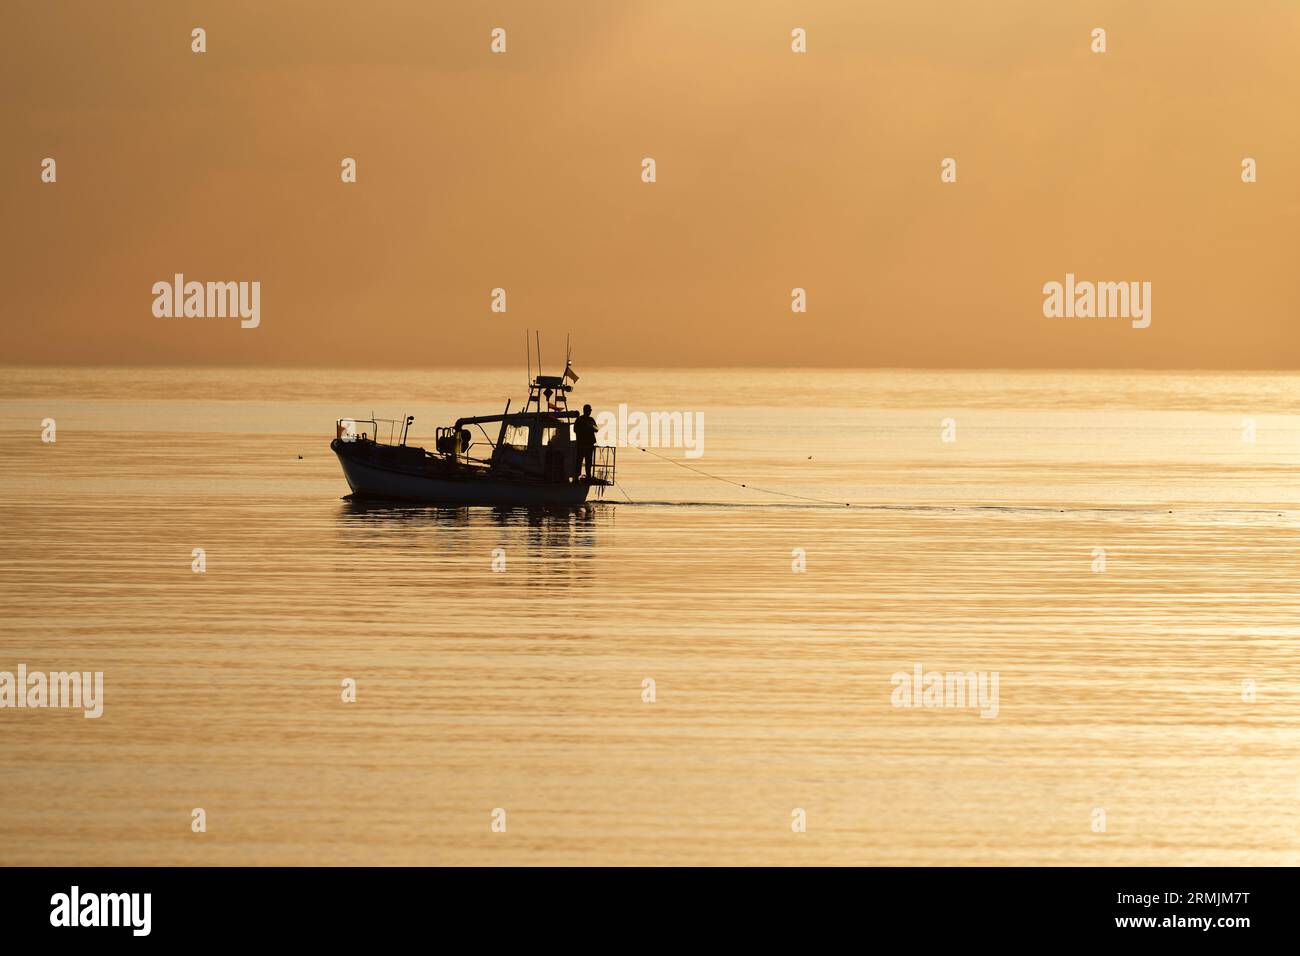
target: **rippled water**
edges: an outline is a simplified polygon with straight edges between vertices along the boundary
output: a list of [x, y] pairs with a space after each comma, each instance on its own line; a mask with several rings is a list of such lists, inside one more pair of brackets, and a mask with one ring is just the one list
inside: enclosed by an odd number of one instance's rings
[[[1300, 863], [1300, 492], [1300, 378], [1279, 375], [585, 370], [576, 396], [597, 406], [704, 412], [705, 455], [654, 450], [745, 489], [626, 448], [619, 453], [620, 490], [575, 514], [353, 506], [328, 444], [337, 416], [416, 414], [416, 441], [461, 414], [494, 412], [521, 393], [521, 372], [398, 373], [12, 369], [0, 371], [0, 580], [9, 607], [0, 622], [0, 670], [103, 670], [104, 717], [54, 710], [0, 709], [0, 859], [9, 864], [326, 863]], [[922, 670], [998, 672], [998, 716], [958, 707], [893, 707], [891, 675]], [[194, 807], [207, 811], [207, 833], [190, 832]], [[341, 701], [341, 680], [356, 679], [357, 703]], [[57, 443], [40, 441], [45, 417], [57, 421]], [[206, 573], [191, 572], [192, 549], [206, 550]], [[491, 832], [493, 809], [506, 810], [506, 833]], [[807, 832], [791, 832], [795, 809], [806, 812]]]

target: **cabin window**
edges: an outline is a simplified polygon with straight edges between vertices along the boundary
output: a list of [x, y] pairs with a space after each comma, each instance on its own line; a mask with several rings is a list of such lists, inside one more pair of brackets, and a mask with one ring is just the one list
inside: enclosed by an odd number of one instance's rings
[[506, 429], [504, 444], [520, 450], [526, 450], [528, 446], [529, 436], [529, 426], [525, 425], [509, 425]]

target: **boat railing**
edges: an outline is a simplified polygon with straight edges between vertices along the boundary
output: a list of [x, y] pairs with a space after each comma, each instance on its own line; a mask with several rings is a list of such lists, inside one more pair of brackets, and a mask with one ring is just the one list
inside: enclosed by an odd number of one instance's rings
[[[404, 420], [340, 418], [336, 422], [336, 436], [340, 441], [349, 442], [359, 440], [368, 440], [379, 444], [394, 445], [394, 437], [400, 427], [404, 424]], [[388, 429], [384, 440], [380, 440], [380, 430], [384, 425]], [[363, 425], [370, 425], [369, 431], [361, 429]]]
[[591, 477], [594, 483], [599, 483], [603, 485], [614, 485], [616, 470], [616, 456], [617, 448], [613, 446], [595, 446], [591, 468]]

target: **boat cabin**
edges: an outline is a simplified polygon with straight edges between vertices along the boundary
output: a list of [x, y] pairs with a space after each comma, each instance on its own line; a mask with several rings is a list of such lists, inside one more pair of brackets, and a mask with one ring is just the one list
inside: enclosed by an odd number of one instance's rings
[[[578, 470], [577, 447], [572, 425], [581, 413], [568, 408], [567, 397], [573, 388], [564, 376], [538, 375], [529, 382], [529, 395], [524, 410], [511, 413], [509, 401], [503, 414], [460, 418], [449, 428], [438, 428], [437, 441], [438, 452], [473, 461], [467, 450], [474, 445], [466, 440], [471, 426], [478, 428], [492, 451], [487, 459], [478, 459], [479, 464], [486, 465], [493, 475], [504, 478], [521, 478], [551, 482], [572, 481]], [[591, 483], [601, 486], [614, 483], [614, 448], [598, 447], [593, 457]]]

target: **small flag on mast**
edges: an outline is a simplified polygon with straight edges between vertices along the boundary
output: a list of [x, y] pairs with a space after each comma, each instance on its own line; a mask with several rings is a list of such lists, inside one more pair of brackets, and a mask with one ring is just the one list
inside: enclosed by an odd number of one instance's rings
[[579, 377], [567, 363], [566, 366], [563, 377], [571, 380], [575, 383], [579, 381]]

